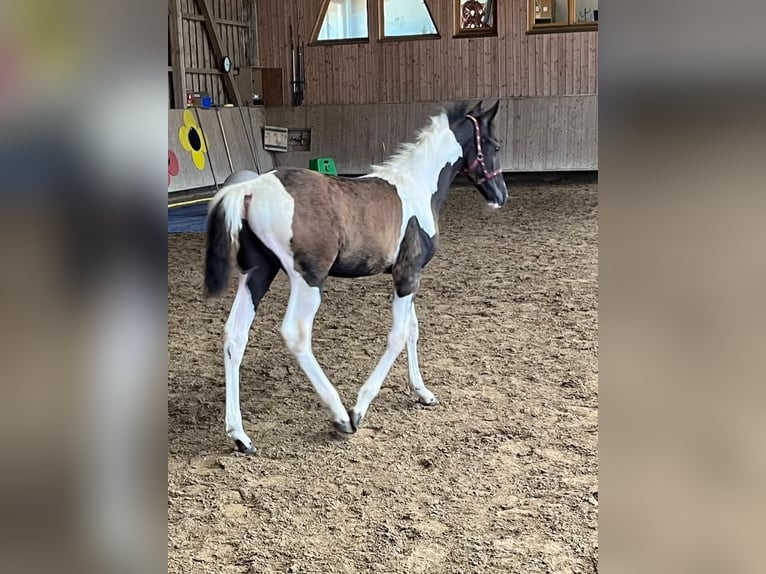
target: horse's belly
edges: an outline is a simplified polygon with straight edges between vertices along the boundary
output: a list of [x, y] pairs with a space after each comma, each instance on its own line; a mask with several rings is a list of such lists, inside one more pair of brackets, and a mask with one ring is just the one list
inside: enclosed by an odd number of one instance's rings
[[356, 249], [342, 251], [333, 263], [329, 273], [330, 276], [351, 278], [369, 276], [381, 273], [390, 273], [392, 264], [391, 257], [378, 249], [361, 247]]

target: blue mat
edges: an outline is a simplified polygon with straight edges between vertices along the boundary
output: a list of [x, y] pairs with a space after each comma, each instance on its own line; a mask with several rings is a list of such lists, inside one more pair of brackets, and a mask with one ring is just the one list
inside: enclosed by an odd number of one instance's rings
[[168, 233], [198, 233], [206, 231], [206, 222], [208, 202], [168, 209]]

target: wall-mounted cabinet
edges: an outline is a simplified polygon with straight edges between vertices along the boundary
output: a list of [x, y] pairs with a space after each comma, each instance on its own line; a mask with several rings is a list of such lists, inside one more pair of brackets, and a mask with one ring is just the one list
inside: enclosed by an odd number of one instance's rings
[[283, 77], [281, 68], [241, 67], [236, 79], [243, 105], [249, 106], [253, 105], [280, 106], [284, 105], [283, 98]]

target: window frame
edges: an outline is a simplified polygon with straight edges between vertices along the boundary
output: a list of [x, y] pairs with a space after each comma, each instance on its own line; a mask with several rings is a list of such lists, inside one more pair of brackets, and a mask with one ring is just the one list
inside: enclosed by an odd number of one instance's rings
[[428, 0], [423, 0], [425, 6], [428, 12], [432, 22], [436, 30], [436, 34], [426, 34], [399, 36], [385, 36], [385, 31], [384, 8], [385, 0], [375, 0], [378, 5], [378, 31], [377, 42], [393, 42], [417, 40], [433, 40], [440, 39], [441, 35], [439, 31], [439, 27], [434, 17]]
[[498, 4], [501, 0], [494, 0], [492, 3], [493, 19], [493, 26], [491, 29], [471, 30], [464, 30], [460, 28], [461, 16], [461, 6], [464, 0], [453, 0], [454, 29], [453, 38], [466, 38], [489, 37], [496, 37], [498, 34]]
[[568, 23], [562, 23], [539, 24], [535, 23], [535, 0], [528, 0], [527, 4], [528, 16], [528, 25], [527, 34], [537, 34], [569, 32], [598, 31], [598, 21], [582, 22], [577, 22], [572, 19], [576, 17], [575, 0], [568, 0]]
[[322, 40], [318, 39], [323, 24], [330, 4], [333, 0], [324, 0], [320, 12], [313, 29], [310, 42], [308, 42], [308, 46], [326, 46], [350, 44], [369, 44], [371, 41], [370, 28], [370, 17], [369, 0], [365, 0], [367, 24], [367, 35], [364, 37], [327, 40]]

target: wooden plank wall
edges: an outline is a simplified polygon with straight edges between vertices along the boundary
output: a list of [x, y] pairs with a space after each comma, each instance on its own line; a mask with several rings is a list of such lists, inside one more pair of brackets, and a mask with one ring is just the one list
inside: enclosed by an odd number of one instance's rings
[[[417, 130], [426, 125], [429, 116], [438, 113], [439, 108], [449, 106], [455, 102], [351, 104], [343, 106], [327, 105], [266, 108], [267, 124], [293, 128], [311, 128], [311, 150], [307, 152], [274, 153], [275, 165], [307, 167], [309, 159], [315, 157], [333, 157], [340, 174], [366, 174], [371, 164], [380, 163], [393, 152], [400, 143], [413, 140]], [[580, 170], [598, 170], [597, 109], [597, 95], [503, 98], [495, 122], [495, 135], [502, 142], [501, 165], [503, 170], [518, 172]]]
[[306, 104], [358, 104], [384, 102], [420, 102], [503, 97], [581, 95], [597, 93], [598, 32], [582, 32], [527, 35], [527, 0], [498, 0], [498, 35], [494, 37], [472, 38], [453, 38], [454, 21], [453, 0], [428, 0], [441, 38], [392, 42], [377, 42], [378, 10], [369, 10], [370, 43], [323, 46], [307, 46], [323, 0], [257, 0], [259, 66], [282, 68], [285, 88], [285, 101], [289, 101], [290, 38], [288, 29], [291, 24], [295, 35], [305, 41]]
[[[214, 103], [234, 103], [227, 101], [219, 68], [220, 63], [214, 60], [213, 52], [205, 30], [204, 20], [196, 0], [180, 0], [182, 13], [183, 57], [186, 68], [185, 81], [186, 89], [206, 92], [212, 96]], [[251, 36], [253, 25], [253, 0], [207, 0], [217, 20], [216, 26], [225, 52], [231, 57], [234, 68], [255, 64], [254, 43]]]
[[184, 125], [184, 110], [168, 110], [168, 148], [175, 153], [179, 163], [179, 172], [171, 178], [168, 189], [169, 193], [205, 188], [216, 188], [235, 170], [247, 170], [263, 173], [274, 168], [272, 153], [264, 151], [260, 135], [265, 124], [265, 119], [262, 107], [252, 108], [230, 108], [211, 110], [194, 108], [189, 111], [207, 143], [208, 151], [204, 155], [204, 167], [200, 170], [194, 164], [191, 155], [183, 148], [179, 139], [179, 128]]

